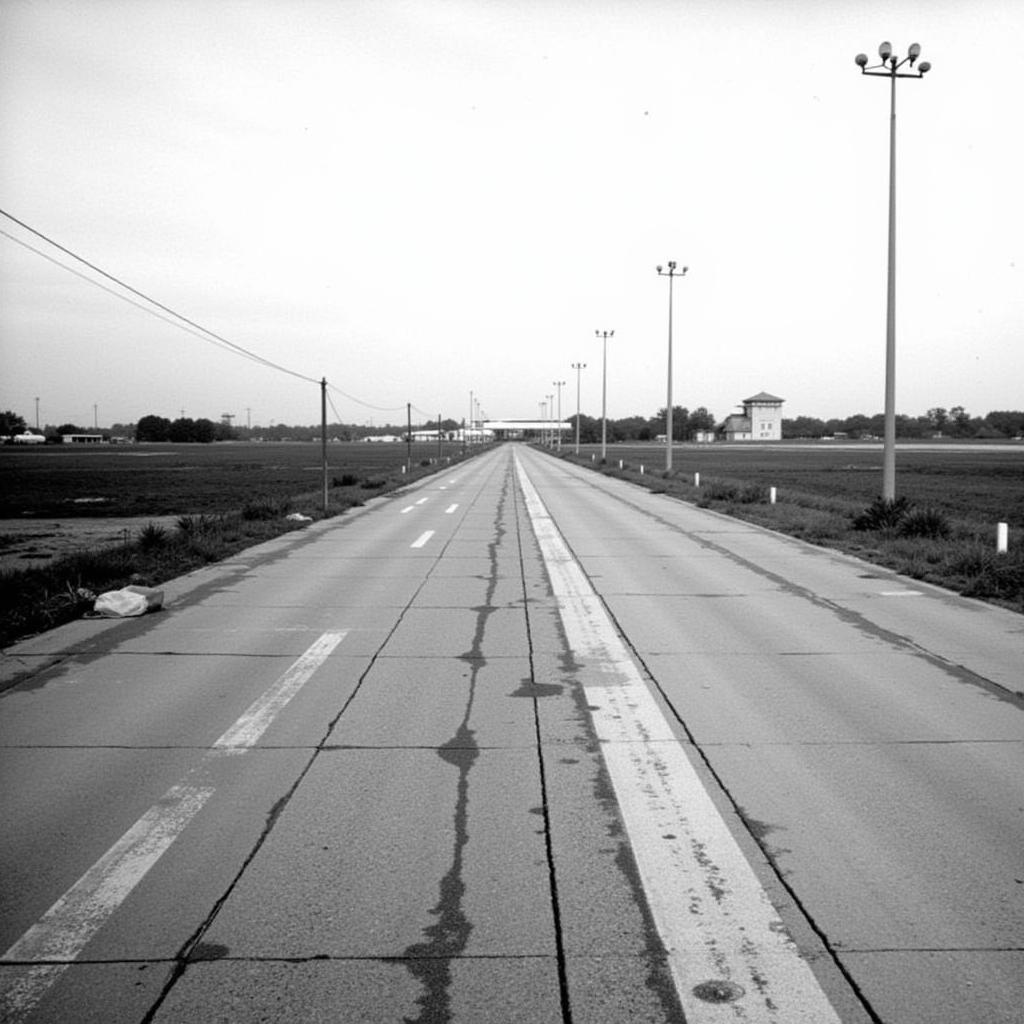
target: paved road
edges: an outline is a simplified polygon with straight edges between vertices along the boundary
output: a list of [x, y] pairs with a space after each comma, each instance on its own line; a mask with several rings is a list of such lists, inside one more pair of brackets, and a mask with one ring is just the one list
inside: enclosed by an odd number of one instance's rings
[[5, 652], [3, 673], [22, 680], [0, 694], [3, 841], [0, 847], [0, 1006], [9, 1021], [395, 1021], [552, 1022], [787, 1021], [906, 1024], [1019, 1021], [1024, 998], [1024, 626], [1022, 619], [560, 463], [524, 448], [504, 446], [415, 488], [169, 585], [167, 610], [135, 621], [75, 623]]

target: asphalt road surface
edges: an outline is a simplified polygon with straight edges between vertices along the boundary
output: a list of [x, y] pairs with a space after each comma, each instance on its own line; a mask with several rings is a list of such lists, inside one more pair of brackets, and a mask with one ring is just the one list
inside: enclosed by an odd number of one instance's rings
[[505, 445], [397, 494], [166, 585], [166, 609], [135, 620], [77, 622], [4, 651], [0, 699], [0, 1010], [4, 1022], [363, 1022], [585, 1024], [745, 1022], [933, 1024], [1021, 1022], [1024, 985], [1024, 619], [554, 460], [522, 446]]

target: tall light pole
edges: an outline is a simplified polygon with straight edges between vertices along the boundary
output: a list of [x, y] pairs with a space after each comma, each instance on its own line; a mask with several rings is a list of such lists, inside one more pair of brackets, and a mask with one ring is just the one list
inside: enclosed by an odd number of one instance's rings
[[556, 438], [556, 447], [560, 454], [561, 448], [561, 438], [562, 434], [561, 429], [562, 418], [561, 407], [561, 388], [567, 383], [564, 381], [554, 381], [553, 384], [557, 390], [557, 415]]
[[547, 434], [547, 443], [550, 447], [552, 443], [553, 435], [554, 401], [554, 395], [546, 395], [547, 403], [547, 419], [549, 423]]
[[902, 60], [895, 56], [890, 42], [884, 42], [878, 47], [881, 64], [868, 67], [868, 56], [862, 53], [856, 56], [855, 61], [864, 75], [890, 78], [890, 112], [887, 303], [884, 435], [883, 458], [883, 499], [892, 501], [895, 497], [895, 222], [896, 205], [895, 194], [896, 78], [921, 78], [932, 67], [926, 60], [919, 64], [916, 71], [899, 73], [899, 69], [908, 64], [913, 68], [922, 48], [916, 43], [911, 45], [906, 56]]
[[540, 431], [540, 441], [543, 446], [546, 442], [546, 423], [547, 419], [546, 402], [542, 401], [538, 403], [540, 411], [541, 430]]
[[595, 330], [595, 336], [603, 338], [602, 377], [602, 418], [601, 451], [602, 463], [606, 460], [607, 427], [606, 404], [607, 360], [607, 339], [614, 336], [614, 330], [610, 331]]
[[575, 453], [578, 457], [580, 446], [580, 378], [581, 370], [585, 368], [587, 364], [582, 363], [572, 363], [571, 366], [577, 372], [577, 401], [576, 414], [575, 437]]
[[673, 282], [675, 276], [685, 276], [689, 267], [684, 267], [678, 272], [676, 261], [668, 261], [666, 272], [661, 265], [655, 267], [659, 276], [667, 276], [669, 280], [668, 338], [667, 387], [666, 422], [666, 459], [665, 466], [666, 472], [670, 472], [672, 468], [673, 446], [673, 396], [672, 392], [673, 376]]

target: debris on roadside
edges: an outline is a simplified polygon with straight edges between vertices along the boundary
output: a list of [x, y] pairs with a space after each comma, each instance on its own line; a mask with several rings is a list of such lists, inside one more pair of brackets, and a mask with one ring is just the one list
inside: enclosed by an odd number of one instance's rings
[[93, 610], [88, 617], [117, 618], [139, 616], [151, 611], [159, 610], [162, 606], [164, 595], [162, 590], [140, 586], [131, 585], [119, 590], [104, 592], [96, 597]]

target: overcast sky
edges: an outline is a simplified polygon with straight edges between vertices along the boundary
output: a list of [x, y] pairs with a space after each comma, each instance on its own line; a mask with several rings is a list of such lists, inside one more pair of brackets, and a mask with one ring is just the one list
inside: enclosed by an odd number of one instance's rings
[[[258, 0], [4, 0], [0, 7], [0, 207], [85, 259], [224, 338], [298, 374], [298, 378], [233, 355], [148, 314], [0, 235], [0, 405], [47, 424], [128, 422], [148, 413], [283, 423], [318, 422], [320, 377], [327, 377], [335, 410], [345, 422], [405, 422], [405, 402], [432, 416], [468, 417], [472, 390], [488, 417], [534, 417], [562, 379], [562, 415], [575, 412], [575, 362], [583, 362], [582, 411], [601, 415], [601, 330], [616, 331], [608, 346], [608, 416], [653, 415], [665, 402], [669, 284], [654, 269], [672, 259], [691, 269], [674, 287], [675, 404], [708, 407], [719, 420], [762, 389], [785, 398], [784, 415], [842, 416], [883, 410], [889, 90], [885, 79], [862, 77], [853, 58], [889, 39], [900, 54], [917, 41], [933, 70], [897, 86], [898, 147], [897, 411], [917, 415], [936, 405], [963, 405], [973, 414], [1024, 406], [1024, 133], [1020, 132], [1024, 6], [1017, 0]], [[96, 280], [104, 279], [2, 216], [0, 230]]]

